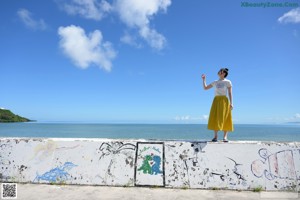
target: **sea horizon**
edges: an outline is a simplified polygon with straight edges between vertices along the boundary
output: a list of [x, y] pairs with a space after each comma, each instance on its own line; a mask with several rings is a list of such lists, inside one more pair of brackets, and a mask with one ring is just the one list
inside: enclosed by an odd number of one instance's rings
[[[158, 124], [148, 123], [119, 123], [88, 122], [76, 122], [72, 121], [64, 122], [44, 121], [42, 122], [8, 123], [0, 123], [0, 137], [16, 137], [39, 138], [97, 138], [120, 139], [143, 139], [172, 140], [199, 140], [210, 141], [213, 136], [213, 131], [207, 129], [207, 124], [196, 124], [178, 123], [170, 124], [162, 123]], [[293, 142], [297, 141], [300, 142], [300, 127], [298, 123], [284, 123], [280, 124], [234, 124], [235, 131], [229, 133], [229, 140], [236, 141], [240, 140], [251, 141], [262, 141]], [[223, 132], [219, 131], [219, 140], [223, 139]]]
[[[207, 125], [207, 121], [206, 123], [200, 122], [199, 123], [193, 122], [178, 122], [158, 121], [151, 121], [153, 120], [145, 121], [140, 121], [134, 120], [136, 121], [118, 120], [98, 121], [89, 120], [85, 121], [77, 120], [79, 121], [73, 120], [68, 121], [60, 120], [56, 121], [50, 120], [31, 120], [27, 122], [0, 122], [0, 124], [5, 124], [12, 123], [10, 124], [25, 123], [35, 123], [60, 124], [111, 124], [150, 124], [154, 125], [158, 124], [173, 125]], [[299, 125], [300, 127], [300, 122], [296, 121], [294, 122], [251, 122], [233, 123], [233, 125]]]

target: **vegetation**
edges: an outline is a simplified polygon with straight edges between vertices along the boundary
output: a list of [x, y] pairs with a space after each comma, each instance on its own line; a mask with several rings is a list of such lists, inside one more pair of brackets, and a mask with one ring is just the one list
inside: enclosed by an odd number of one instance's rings
[[187, 186], [182, 186], [181, 189], [186, 190], [190, 188]]
[[66, 185], [66, 181], [61, 180], [57, 179], [56, 178], [57, 182], [53, 181], [50, 181], [50, 185], [66, 186], [64, 185]]
[[28, 119], [20, 116], [16, 115], [9, 110], [5, 109], [0, 109], [0, 123], [17, 122], [27, 122], [32, 121]]
[[257, 186], [259, 187], [253, 188], [253, 192], [261, 192], [263, 190], [262, 186]]

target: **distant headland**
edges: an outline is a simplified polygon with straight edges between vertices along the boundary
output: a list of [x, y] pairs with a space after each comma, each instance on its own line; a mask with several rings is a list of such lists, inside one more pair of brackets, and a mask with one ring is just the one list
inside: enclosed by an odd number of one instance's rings
[[27, 122], [34, 121], [29, 119], [28, 119], [24, 117], [22, 117], [18, 115], [16, 115], [9, 110], [8, 109], [0, 108], [0, 123], [18, 122]]

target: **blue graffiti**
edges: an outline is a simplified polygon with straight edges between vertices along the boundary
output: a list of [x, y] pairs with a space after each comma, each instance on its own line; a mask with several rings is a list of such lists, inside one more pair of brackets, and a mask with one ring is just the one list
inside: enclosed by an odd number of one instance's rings
[[160, 156], [154, 155], [156, 156], [153, 156], [152, 160], [154, 161], [154, 165], [152, 167], [152, 171], [151, 169], [152, 173], [151, 174], [157, 175], [155, 174], [160, 174], [163, 172], [160, 170], [161, 160]]
[[38, 172], [36, 177], [33, 182], [43, 180], [51, 182], [64, 181], [68, 180], [69, 174], [67, 171], [71, 170], [72, 168], [77, 166], [79, 165], [76, 165], [71, 162], [67, 162], [63, 165], [55, 168], [47, 172], [42, 175], [38, 175]]

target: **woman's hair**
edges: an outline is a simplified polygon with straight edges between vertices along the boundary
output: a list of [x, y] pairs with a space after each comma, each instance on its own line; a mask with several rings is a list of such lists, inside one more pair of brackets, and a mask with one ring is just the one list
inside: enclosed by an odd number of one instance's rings
[[225, 73], [225, 77], [224, 75], [225, 79], [228, 75], [228, 73], [229, 69], [227, 68], [222, 68], [221, 67], [220, 72], [224, 72]]

